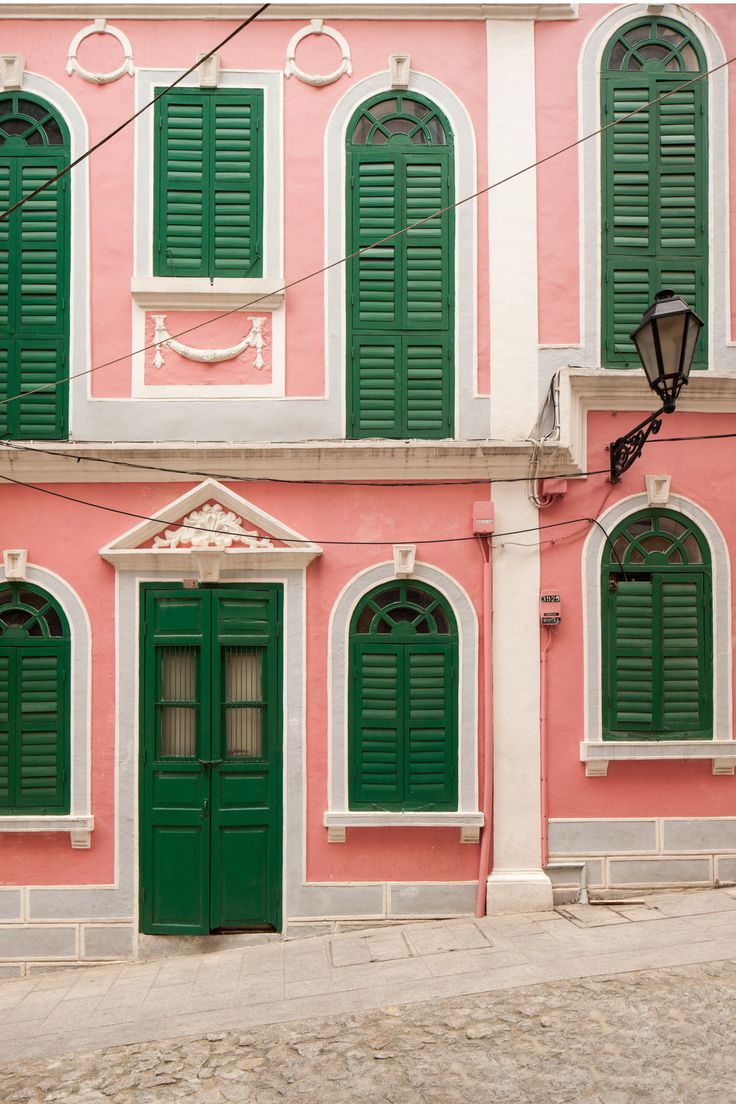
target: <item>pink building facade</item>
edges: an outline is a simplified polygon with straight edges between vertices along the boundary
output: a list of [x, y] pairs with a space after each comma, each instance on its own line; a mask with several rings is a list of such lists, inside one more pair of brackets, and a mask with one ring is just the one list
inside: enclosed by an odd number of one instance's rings
[[[731, 432], [736, 367], [732, 345], [730, 69], [710, 72], [735, 52], [736, 20], [726, 4], [649, 12], [645, 6], [394, 4], [274, 4], [217, 50], [244, 15], [226, 5], [9, 4], [0, 12], [0, 208], [22, 204], [0, 224], [0, 466], [4, 556], [0, 584], [0, 972], [11, 975], [40, 964], [132, 958], [141, 938], [249, 930], [318, 931], [348, 922], [546, 909], [577, 892], [581, 875], [605, 891], [733, 880], [736, 871], [730, 573], [734, 512], [724, 486], [729, 440], [691, 440]], [[609, 483], [607, 446], [654, 407], [626, 338], [660, 286], [673, 286], [705, 320], [703, 344], [678, 411], [619, 484]], [[497, 187], [486, 189], [660, 95], [673, 107], [611, 128], [623, 141], [596, 136]], [[50, 187], [26, 196], [140, 110], [136, 120]], [[540, 629], [540, 591], [561, 595], [560, 625]], [[141, 110], [209, 50], [216, 52], [147, 110]]]

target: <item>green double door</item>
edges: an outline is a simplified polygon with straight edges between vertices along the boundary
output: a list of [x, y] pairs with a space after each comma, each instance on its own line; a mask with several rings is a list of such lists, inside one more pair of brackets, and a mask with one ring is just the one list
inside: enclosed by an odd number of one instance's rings
[[141, 930], [157, 934], [196, 934], [239, 929], [279, 929], [281, 920], [281, 588], [275, 585], [223, 586], [191, 590], [174, 584], [143, 586], [141, 609], [142, 639], [141, 698]]

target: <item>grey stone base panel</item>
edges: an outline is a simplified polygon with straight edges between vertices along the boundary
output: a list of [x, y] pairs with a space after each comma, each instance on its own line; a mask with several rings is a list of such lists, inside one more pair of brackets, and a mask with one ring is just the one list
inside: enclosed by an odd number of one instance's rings
[[573, 864], [586, 861], [589, 888], [596, 890], [645, 889], [667, 887], [710, 886], [736, 882], [736, 818], [644, 818], [637, 820], [569, 820], [549, 821], [550, 860], [559, 867], [549, 872], [557, 900], [563, 898], [569, 890], [579, 886], [579, 872]]
[[0, 925], [0, 976], [15, 976], [42, 965], [46, 969], [53, 965], [64, 966], [126, 960], [133, 958], [135, 953], [135, 932], [132, 921], [124, 924], [40, 924], [26, 923]]
[[438, 918], [474, 914], [477, 882], [457, 883], [391, 883], [367, 885], [304, 885], [298, 893], [298, 909], [289, 910], [287, 923], [377, 920], [387, 919]]

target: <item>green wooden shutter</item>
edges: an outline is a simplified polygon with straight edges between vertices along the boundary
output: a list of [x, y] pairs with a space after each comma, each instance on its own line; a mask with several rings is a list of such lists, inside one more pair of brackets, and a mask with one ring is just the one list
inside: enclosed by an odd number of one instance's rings
[[[65, 182], [60, 180], [23, 205], [13, 218], [0, 224], [0, 398], [12, 398], [0, 411], [0, 432], [13, 438], [57, 439], [66, 435], [67, 413], [68, 277], [68, 196]], [[44, 152], [0, 160], [0, 205], [24, 197], [55, 175], [65, 162], [65, 155]]]
[[352, 368], [349, 381], [351, 394], [350, 407], [351, 419], [350, 434], [355, 437], [395, 437], [400, 435], [403, 419], [401, 362], [403, 343], [401, 337], [357, 334], [353, 337], [352, 358]]
[[[0, 333], [4, 333], [8, 329], [10, 321], [10, 219], [6, 218], [0, 222]], [[8, 161], [4, 162], [0, 161], [0, 210], [5, 210], [11, 206], [11, 166]]]
[[369, 806], [397, 807], [403, 800], [404, 786], [404, 765], [402, 749], [403, 728], [402, 657], [401, 646], [361, 644], [356, 646], [354, 673], [355, 678], [353, 736], [351, 743], [352, 804], [356, 807]]
[[679, 575], [661, 578], [662, 671], [661, 721], [662, 729], [679, 734], [686, 733], [696, 734], [710, 725], [711, 715], [711, 686], [706, 641], [704, 579], [702, 575]]
[[262, 92], [256, 91], [214, 90], [170, 93], [157, 104], [156, 153], [157, 201], [154, 216], [154, 271], [158, 275], [246, 278], [262, 275]]
[[[706, 91], [702, 82], [669, 97], [606, 131], [603, 142], [603, 262], [604, 280], [603, 309], [603, 364], [612, 367], [641, 367], [630, 336], [659, 289], [670, 286], [703, 317], [707, 318], [707, 290], [704, 282], [707, 264], [707, 140], [704, 108]], [[633, 76], [619, 74], [603, 79], [603, 124], [611, 123], [671, 90], [685, 79], [663, 79], [638, 73]], [[696, 350], [694, 367], [706, 366], [706, 342], [702, 334]]]
[[606, 699], [604, 736], [611, 739], [672, 739], [710, 737], [712, 682], [709, 648], [709, 605], [706, 599], [706, 575], [699, 573], [654, 573], [648, 578], [618, 579], [616, 589], [609, 592], [607, 646], [608, 650], [607, 677], [603, 682]]
[[610, 732], [637, 732], [637, 738], [645, 738], [651, 731], [654, 721], [654, 695], [655, 665], [654, 650], [658, 635], [655, 630], [653, 588], [651, 579], [639, 579], [635, 581], [617, 580], [617, 588], [609, 593], [608, 627], [609, 679], [607, 710]]
[[0, 810], [4, 813], [68, 813], [68, 720], [69, 704], [67, 680], [68, 646], [44, 644], [4, 648], [0, 652]]
[[8, 654], [0, 652], [0, 812], [6, 810], [11, 803], [10, 794], [10, 747], [11, 743], [10, 720], [10, 658]]
[[213, 200], [213, 275], [236, 278], [261, 275], [261, 210], [260, 99], [257, 95], [212, 98], [212, 110], [214, 191]]
[[414, 807], [430, 805], [436, 808], [451, 802], [455, 766], [452, 716], [455, 691], [453, 684], [450, 647], [444, 646], [427, 650], [407, 647], [405, 658], [405, 669], [407, 730], [405, 742], [406, 769], [406, 802]]
[[[354, 327], [362, 331], [397, 328], [400, 323], [400, 291], [401, 238], [397, 238], [363, 254], [352, 262], [350, 269], [352, 280], [352, 314]], [[352, 210], [354, 232], [350, 252], [362, 249], [392, 234], [400, 228], [401, 208], [398, 191], [397, 165], [391, 160], [356, 159], [353, 167]]]
[[[375, 436], [435, 439], [452, 436], [454, 423], [452, 309], [454, 222], [452, 210], [430, 218], [452, 202], [452, 150], [450, 145], [425, 146], [408, 141], [348, 146], [348, 254], [365, 249], [417, 221], [423, 224], [361, 254], [348, 263], [348, 315], [351, 331], [348, 342], [348, 435], [355, 438]], [[418, 122], [419, 110], [407, 127], [407, 135]]]
[[209, 211], [208, 178], [209, 164], [207, 103], [199, 93], [168, 95], [158, 102], [158, 150], [157, 169], [158, 193], [156, 237], [155, 271], [157, 275], [192, 276], [208, 275], [209, 269]]
[[61, 652], [32, 649], [17, 651], [17, 691], [16, 708], [20, 713], [16, 718], [16, 735], [18, 751], [17, 772], [17, 804], [19, 808], [58, 808], [63, 801], [66, 737], [65, 710], [62, 706], [64, 698], [64, 669]]
[[404, 355], [405, 373], [402, 380], [405, 388], [404, 421], [407, 436], [427, 439], [449, 437], [452, 431], [451, 386], [451, 356], [448, 338], [440, 341], [426, 336], [422, 339], [410, 337], [404, 341]]

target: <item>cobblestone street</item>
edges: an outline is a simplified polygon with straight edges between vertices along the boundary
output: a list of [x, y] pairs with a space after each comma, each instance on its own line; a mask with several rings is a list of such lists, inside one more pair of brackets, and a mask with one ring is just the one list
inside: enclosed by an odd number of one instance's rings
[[524, 987], [505, 992], [452, 998], [348, 1016], [278, 1025], [106, 1049], [93, 1053], [35, 1061], [0, 1070], [0, 1100], [5, 1104], [151, 1104], [190, 1099], [200, 1104], [276, 1104], [280, 1101], [389, 1104], [442, 1104], [500, 1100], [509, 1104], [680, 1104], [733, 1102], [736, 965], [727, 961]]

